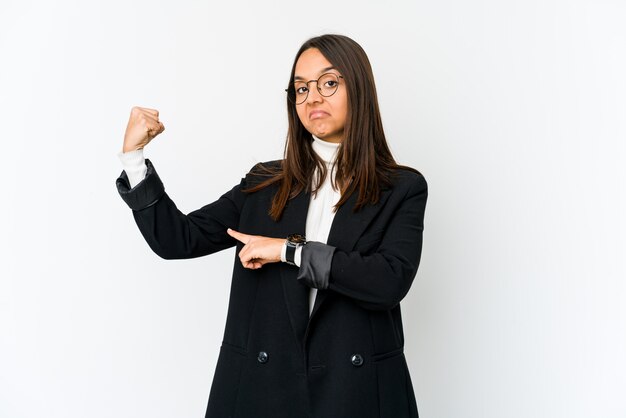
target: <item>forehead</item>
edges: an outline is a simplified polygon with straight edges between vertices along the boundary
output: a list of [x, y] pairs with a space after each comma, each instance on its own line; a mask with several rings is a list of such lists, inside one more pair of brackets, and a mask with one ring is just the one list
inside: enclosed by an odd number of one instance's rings
[[319, 50], [315, 48], [310, 48], [302, 53], [296, 62], [295, 71], [295, 79], [316, 79], [320, 75], [334, 67]]

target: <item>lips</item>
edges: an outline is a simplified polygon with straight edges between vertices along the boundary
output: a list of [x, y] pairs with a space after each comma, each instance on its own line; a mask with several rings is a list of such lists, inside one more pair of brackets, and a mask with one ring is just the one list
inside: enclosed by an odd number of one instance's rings
[[317, 119], [328, 116], [330, 115], [326, 112], [321, 110], [314, 110], [309, 113], [309, 119], [312, 120]]

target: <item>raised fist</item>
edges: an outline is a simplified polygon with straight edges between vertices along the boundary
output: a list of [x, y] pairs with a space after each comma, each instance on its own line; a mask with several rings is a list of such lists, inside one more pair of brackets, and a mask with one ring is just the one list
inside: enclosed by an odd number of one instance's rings
[[164, 131], [165, 127], [159, 120], [159, 112], [155, 109], [144, 108], [135, 106], [131, 110], [130, 116], [124, 137], [123, 152], [128, 152], [143, 148], [155, 137]]

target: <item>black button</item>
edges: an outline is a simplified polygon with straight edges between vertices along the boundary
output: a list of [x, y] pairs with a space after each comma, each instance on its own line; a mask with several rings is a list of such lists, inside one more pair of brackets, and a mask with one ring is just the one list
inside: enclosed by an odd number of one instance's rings
[[267, 362], [269, 357], [267, 352], [262, 351], [258, 353], [257, 359], [259, 363], [265, 363]]
[[359, 354], [353, 354], [351, 358], [351, 362], [354, 366], [359, 367], [364, 363], [363, 357]]

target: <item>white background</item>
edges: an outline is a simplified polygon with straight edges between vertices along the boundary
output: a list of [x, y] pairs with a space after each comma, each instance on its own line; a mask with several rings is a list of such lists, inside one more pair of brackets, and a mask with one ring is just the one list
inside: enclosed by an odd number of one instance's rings
[[185, 213], [210, 202], [234, 185], [256, 161], [280, 158], [286, 132], [284, 93], [294, 55], [306, 38], [331, 31], [351, 36], [365, 48], [374, 68], [388, 140], [399, 162], [419, 168], [430, 183], [422, 264], [403, 306], [407, 354], [422, 418], [626, 417], [626, 163], [626, 3], [620, 0], [573, 0], [392, 2], [196, 1], [1, 1], [0, 6], [0, 259], [0, 418], [201, 417], [204, 413], [225, 320], [234, 250], [194, 260], [164, 261], [150, 251], [113, 184], [122, 169], [117, 156], [132, 105], [157, 108], [167, 129], [146, 149], [172, 197]]

